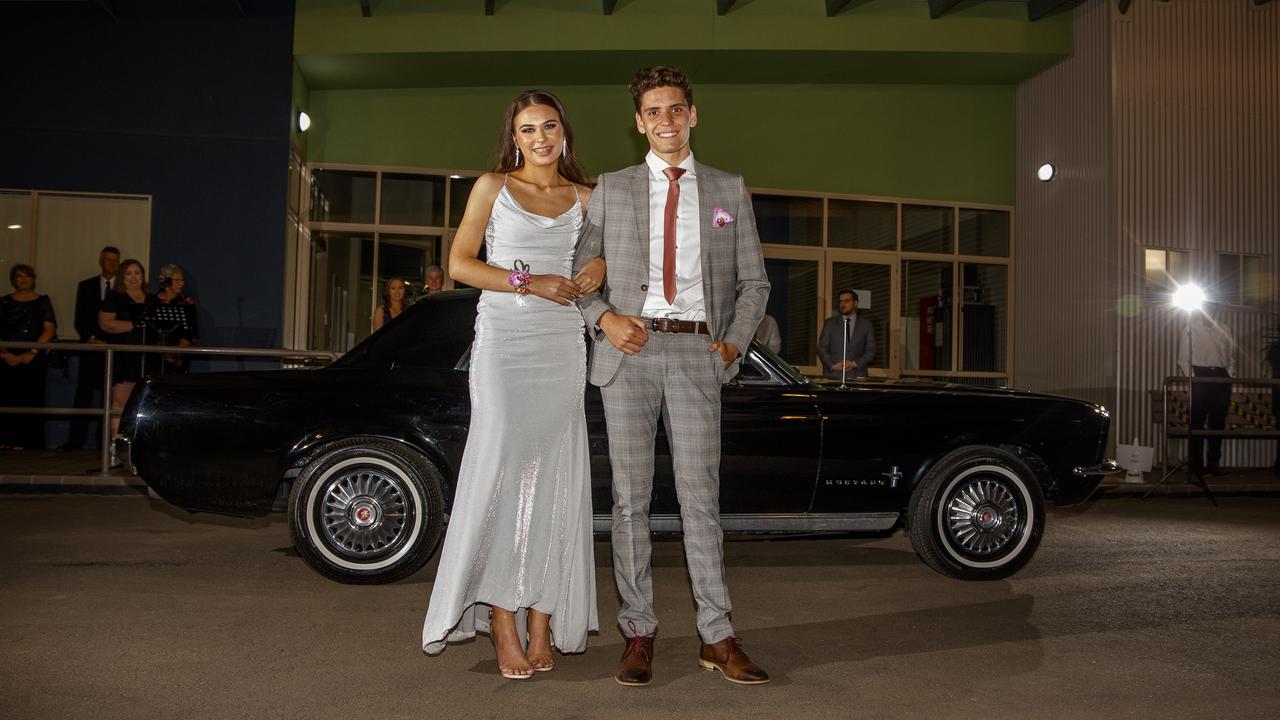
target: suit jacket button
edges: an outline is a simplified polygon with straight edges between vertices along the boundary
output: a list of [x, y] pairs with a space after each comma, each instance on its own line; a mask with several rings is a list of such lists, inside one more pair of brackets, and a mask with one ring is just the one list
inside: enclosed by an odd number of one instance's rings
[[647, 292], [648, 288], [648, 284], [641, 284], [640, 288], [642, 292]]

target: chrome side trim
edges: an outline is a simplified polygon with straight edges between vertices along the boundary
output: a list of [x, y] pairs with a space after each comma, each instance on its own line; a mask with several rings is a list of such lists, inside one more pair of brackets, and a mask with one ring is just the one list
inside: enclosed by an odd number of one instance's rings
[[1108, 459], [1099, 464], [1088, 466], [1078, 466], [1073, 469], [1073, 474], [1078, 477], [1116, 474], [1124, 471], [1115, 460]]
[[[848, 532], [872, 532], [892, 529], [898, 522], [899, 512], [877, 512], [873, 513], [825, 513], [721, 514], [721, 527], [727, 532], [766, 533]], [[665, 514], [650, 516], [650, 531], [660, 533], [675, 533], [681, 531], [681, 519], [679, 515]], [[609, 532], [612, 527], [612, 516], [597, 514], [593, 516], [593, 530], [596, 534]]]

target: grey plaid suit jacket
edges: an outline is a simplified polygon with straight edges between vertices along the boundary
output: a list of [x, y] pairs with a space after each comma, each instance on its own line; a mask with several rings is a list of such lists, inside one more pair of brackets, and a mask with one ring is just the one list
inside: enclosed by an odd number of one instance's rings
[[[578, 300], [587, 328], [591, 328], [595, 343], [589, 381], [598, 386], [609, 384], [626, 358], [595, 326], [606, 309], [630, 316], [640, 315], [649, 282], [649, 167], [643, 163], [597, 177], [598, 184], [590, 200], [587, 219], [575, 256], [574, 273], [595, 257], [603, 255], [607, 264], [607, 277], [601, 289]], [[699, 200], [700, 249], [704, 289], [704, 309], [713, 339], [730, 343], [745, 353], [765, 310], [770, 287], [767, 277], [751, 201], [741, 177], [694, 161]], [[721, 228], [712, 226], [716, 207], [728, 212], [734, 219]], [[738, 372], [737, 360], [724, 377], [731, 378]]]

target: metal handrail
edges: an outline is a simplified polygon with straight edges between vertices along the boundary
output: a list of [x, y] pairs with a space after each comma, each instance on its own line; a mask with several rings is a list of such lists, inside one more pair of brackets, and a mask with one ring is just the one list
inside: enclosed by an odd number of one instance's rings
[[0, 406], [0, 414], [69, 415], [100, 415], [102, 422], [100, 449], [100, 475], [108, 475], [111, 468], [110, 452], [111, 438], [110, 419], [122, 413], [111, 408], [111, 382], [115, 352], [177, 354], [294, 359], [322, 359], [332, 362], [340, 355], [334, 352], [255, 348], [189, 347], [101, 343], [0, 341], [0, 348], [55, 350], [82, 352], [100, 352], [105, 354], [103, 378], [103, 405], [101, 409], [79, 408], [65, 408]]
[[[1243, 378], [1208, 376], [1167, 376], [1162, 384], [1161, 448], [1159, 448], [1162, 467], [1167, 463], [1168, 441], [1172, 438], [1215, 437], [1235, 439], [1265, 439], [1280, 438], [1280, 430], [1261, 430], [1245, 431], [1192, 429], [1189, 418], [1186, 433], [1170, 434], [1169, 421], [1170, 415], [1169, 398], [1171, 385], [1187, 385], [1189, 393], [1193, 384], [1216, 384], [1243, 385], [1267, 387], [1280, 387], [1280, 378]], [[1280, 408], [1273, 408], [1273, 412], [1280, 416]]]

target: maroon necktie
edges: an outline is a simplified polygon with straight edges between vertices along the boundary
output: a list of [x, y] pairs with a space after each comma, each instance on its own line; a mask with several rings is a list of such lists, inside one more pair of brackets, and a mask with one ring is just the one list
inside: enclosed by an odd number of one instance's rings
[[679, 201], [679, 178], [685, 173], [684, 169], [676, 167], [668, 167], [662, 171], [668, 179], [669, 183], [664, 214], [664, 229], [663, 282], [665, 299], [669, 304], [673, 304], [676, 293], [675, 268], [676, 260], [676, 220]]

